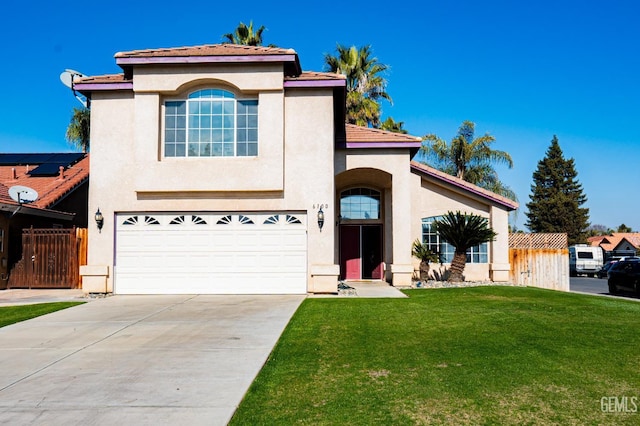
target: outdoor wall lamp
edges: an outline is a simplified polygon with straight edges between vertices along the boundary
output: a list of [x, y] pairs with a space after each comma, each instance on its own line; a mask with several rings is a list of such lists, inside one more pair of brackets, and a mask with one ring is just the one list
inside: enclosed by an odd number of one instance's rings
[[102, 213], [101, 213], [99, 207], [98, 210], [96, 212], [94, 217], [95, 221], [100, 233], [104, 223], [104, 218]]
[[324, 223], [325, 219], [323, 209], [322, 211], [322, 207], [321, 206], [317, 214], [317, 222], [321, 233]]

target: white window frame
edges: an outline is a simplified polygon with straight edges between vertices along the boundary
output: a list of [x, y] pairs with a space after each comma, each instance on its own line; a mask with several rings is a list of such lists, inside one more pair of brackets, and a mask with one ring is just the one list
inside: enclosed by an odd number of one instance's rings
[[[443, 217], [441, 216], [435, 216], [422, 218], [422, 242], [427, 244], [428, 248], [435, 252], [438, 252], [441, 263], [451, 263], [456, 249], [450, 244], [442, 240], [439, 234], [431, 226], [434, 221]], [[489, 253], [488, 241], [479, 245], [474, 246], [468, 249], [466, 255], [467, 259], [467, 263], [476, 264], [485, 264], [489, 263]]]
[[[226, 89], [212, 87], [195, 90], [182, 97], [172, 97], [164, 99], [162, 106], [162, 152], [163, 158], [207, 158], [230, 157], [257, 157], [259, 152], [258, 123], [258, 97], [241, 97]], [[176, 103], [183, 103], [181, 108], [185, 110], [173, 115], [168, 107], [180, 107]], [[247, 109], [251, 109], [250, 113], [239, 113], [239, 104], [245, 104]], [[211, 109], [203, 112], [199, 107], [210, 101]], [[241, 141], [241, 132], [244, 136]], [[197, 107], [199, 111], [194, 112]]]

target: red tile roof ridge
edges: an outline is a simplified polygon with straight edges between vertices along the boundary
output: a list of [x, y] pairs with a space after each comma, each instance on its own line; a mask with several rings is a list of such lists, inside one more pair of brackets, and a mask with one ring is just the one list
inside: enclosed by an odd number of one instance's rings
[[285, 48], [261, 46], [251, 46], [226, 43], [220, 44], [206, 44], [202, 45], [160, 48], [141, 49], [137, 50], [117, 52], [114, 56], [116, 58], [141, 57], [168, 56], [204, 56], [262, 54], [272, 54], [276, 55], [287, 54], [296, 54], [295, 50], [291, 48]]

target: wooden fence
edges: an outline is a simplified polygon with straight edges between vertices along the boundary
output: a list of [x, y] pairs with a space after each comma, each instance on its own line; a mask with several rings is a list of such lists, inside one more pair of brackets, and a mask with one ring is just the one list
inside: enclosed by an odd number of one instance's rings
[[511, 280], [515, 285], [530, 286], [565, 291], [569, 291], [569, 261], [567, 235], [563, 233], [532, 234], [517, 233], [509, 235], [509, 253], [511, 268]]
[[22, 258], [14, 266], [9, 274], [8, 288], [81, 288], [79, 266], [86, 263], [86, 229], [36, 229], [30, 228], [23, 230], [22, 239]]

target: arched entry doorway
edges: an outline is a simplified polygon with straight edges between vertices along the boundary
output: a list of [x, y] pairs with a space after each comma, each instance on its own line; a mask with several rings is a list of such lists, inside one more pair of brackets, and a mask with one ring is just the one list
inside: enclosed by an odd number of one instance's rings
[[352, 280], [378, 280], [383, 279], [384, 270], [383, 265], [383, 240], [382, 199], [381, 192], [375, 189], [363, 187], [356, 187], [340, 191], [340, 217], [339, 236], [341, 279]]

